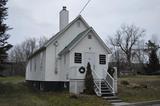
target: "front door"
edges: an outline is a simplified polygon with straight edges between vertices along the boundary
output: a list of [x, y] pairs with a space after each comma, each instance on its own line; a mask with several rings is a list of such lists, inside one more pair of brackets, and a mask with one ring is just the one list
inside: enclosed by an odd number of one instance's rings
[[85, 67], [87, 67], [87, 64], [90, 63], [92, 71], [93, 70], [95, 70], [95, 53], [86, 52], [84, 56], [85, 62]]

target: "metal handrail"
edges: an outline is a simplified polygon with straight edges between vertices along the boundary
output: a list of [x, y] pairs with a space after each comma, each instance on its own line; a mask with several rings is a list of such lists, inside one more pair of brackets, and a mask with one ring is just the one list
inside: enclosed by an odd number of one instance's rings
[[[101, 80], [102, 80], [95, 71], [93, 71], [91, 72], [95, 75], [93, 76], [94, 78], [94, 83], [99, 92], [98, 93], [100, 94], [96, 94], [100, 96], [101, 94]], [[98, 81], [99, 85], [98, 87], [98, 85], [96, 81]], [[97, 93], [96, 90], [95, 92]], [[95, 79], [95, 77], [96, 77], [96, 78]]]
[[107, 74], [112, 81], [112, 85], [108, 80], [104, 79], [104, 80], [109, 86], [110, 90], [111, 88], [112, 93], [114, 93], [114, 79], [108, 72], [103, 69], [106, 73], [106, 76]]
[[[115, 79], [107, 72], [106, 72], [110, 77], [113, 81]], [[103, 68], [103, 70], [104, 70], [104, 69]]]

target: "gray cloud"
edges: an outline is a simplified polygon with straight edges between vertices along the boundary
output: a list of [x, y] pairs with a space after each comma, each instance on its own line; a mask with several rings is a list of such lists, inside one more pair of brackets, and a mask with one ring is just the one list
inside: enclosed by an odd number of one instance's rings
[[[160, 9], [160, 0], [98, 0], [92, 0], [85, 10], [86, 11], [83, 11], [82, 15], [91, 26], [93, 26], [98, 33], [103, 39], [103, 40], [107, 39], [108, 35], [112, 35], [120, 26], [120, 25], [125, 23], [128, 24], [134, 24], [138, 26], [147, 30], [147, 39], [149, 39], [152, 34], [159, 35], [160, 33], [160, 29], [159, 31], [160, 25], [160, 13], [159, 15]], [[9, 14], [7, 22], [9, 26], [13, 27], [14, 29], [10, 31], [11, 37], [9, 41], [14, 44], [20, 43], [22, 41], [26, 38], [31, 37], [35, 37], [44, 36], [51, 37], [54, 33], [58, 32], [58, 22], [59, 24], [58, 19], [59, 12], [64, 4], [65, 5], [66, 5], [70, 12], [70, 20], [73, 20], [78, 14], [87, 1], [88, 0], [9, 0], [8, 4], [9, 10]]]

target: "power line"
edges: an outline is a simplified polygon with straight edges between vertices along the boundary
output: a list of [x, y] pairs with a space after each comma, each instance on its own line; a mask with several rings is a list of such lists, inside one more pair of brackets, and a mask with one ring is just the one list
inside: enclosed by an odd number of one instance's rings
[[82, 9], [79, 14], [81, 14], [89, 3], [90, 3], [91, 0], [88, 0], [88, 1]]

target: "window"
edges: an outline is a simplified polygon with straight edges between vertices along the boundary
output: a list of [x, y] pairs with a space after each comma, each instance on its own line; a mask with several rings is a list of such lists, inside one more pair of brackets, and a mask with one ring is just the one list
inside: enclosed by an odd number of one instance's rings
[[82, 63], [82, 54], [80, 53], [75, 53], [74, 62], [77, 63]]
[[66, 55], [64, 55], [64, 64], [66, 64]]
[[100, 54], [99, 57], [99, 64], [106, 64], [106, 55]]
[[77, 23], [78, 28], [79, 26], [80, 28], [80, 24], [81, 24], [79, 20]]
[[92, 35], [88, 35], [88, 39], [92, 39]]
[[42, 72], [43, 64], [43, 51], [40, 55], [40, 69]]
[[30, 71], [32, 71], [32, 58], [30, 61]]
[[36, 73], [36, 62], [37, 60], [35, 56], [34, 61], [34, 70]]

